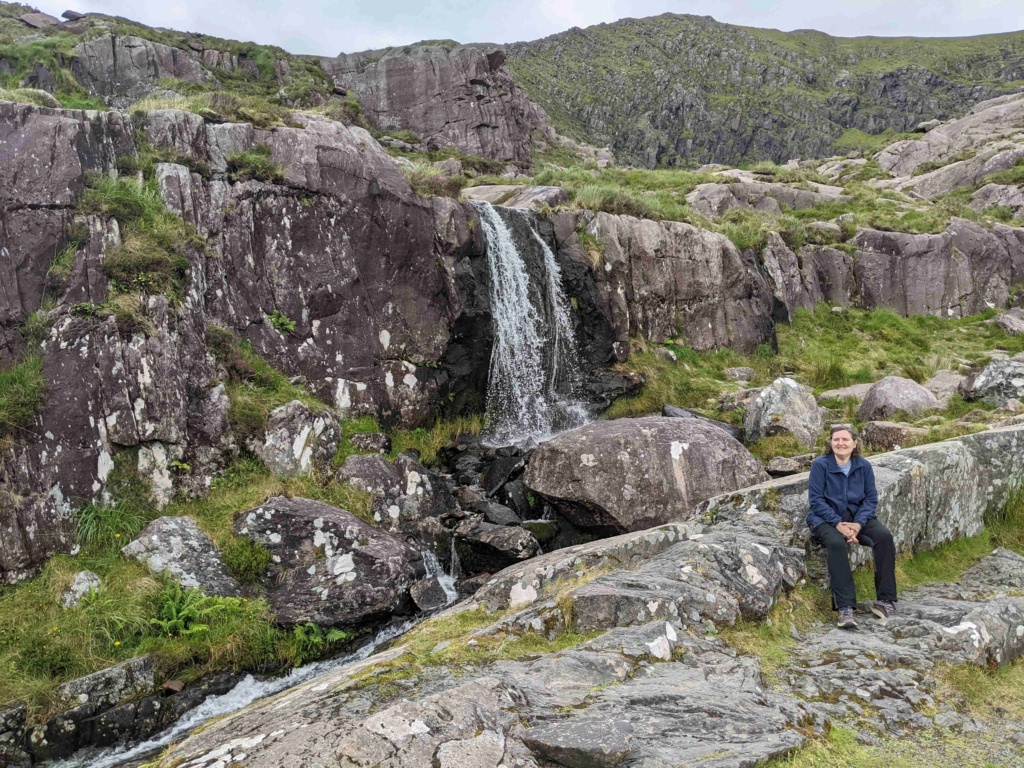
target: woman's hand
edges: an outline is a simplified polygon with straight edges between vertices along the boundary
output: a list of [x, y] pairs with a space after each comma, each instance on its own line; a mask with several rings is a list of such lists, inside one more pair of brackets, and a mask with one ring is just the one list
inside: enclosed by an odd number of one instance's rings
[[849, 522], [841, 522], [835, 528], [846, 538], [848, 542], [856, 542], [861, 526], [860, 524]]

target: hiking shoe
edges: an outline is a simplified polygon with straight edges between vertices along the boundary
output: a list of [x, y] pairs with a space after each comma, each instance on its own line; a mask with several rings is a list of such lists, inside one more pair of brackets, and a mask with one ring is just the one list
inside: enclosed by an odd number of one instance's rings
[[880, 619], [887, 619], [895, 615], [896, 611], [894, 604], [888, 601], [875, 601], [871, 608], [873, 614]]
[[837, 626], [844, 629], [856, 629], [858, 625], [854, 615], [854, 611], [852, 607], [839, 608], [839, 616]]

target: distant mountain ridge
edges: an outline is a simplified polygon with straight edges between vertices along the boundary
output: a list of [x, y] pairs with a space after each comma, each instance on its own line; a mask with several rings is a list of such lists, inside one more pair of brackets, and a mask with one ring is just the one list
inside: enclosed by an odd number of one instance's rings
[[724, 24], [709, 17], [666, 14], [645, 19], [625, 19], [584, 29], [576, 28], [536, 41], [508, 45], [509, 65], [517, 85], [545, 110], [559, 131], [597, 145], [610, 145], [620, 160], [650, 167], [820, 157], [871, 141], [860, 133], [905, 132], [921, 121], [957, 117], [979, 101], [1024, 88], [1024, 31], [967, 38], [839, 38], [815, 31], [785, 32]]

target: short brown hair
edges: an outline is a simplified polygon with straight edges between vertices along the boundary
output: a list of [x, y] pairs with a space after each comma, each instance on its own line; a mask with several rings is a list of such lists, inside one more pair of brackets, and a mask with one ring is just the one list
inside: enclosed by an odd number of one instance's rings
[[856, 456], [861, 455], [860, 448], [860, 438], [858, 433], [852, 424], [836, 424], [831, 426], [829, 436], [826, 441], [825, 448], [825, 454], [832, 454], [833, 450], [831, 444], [831, 438], [837, 431], [845, 431], [849, 432], [852, 438], [856, 442], [851, 455]]

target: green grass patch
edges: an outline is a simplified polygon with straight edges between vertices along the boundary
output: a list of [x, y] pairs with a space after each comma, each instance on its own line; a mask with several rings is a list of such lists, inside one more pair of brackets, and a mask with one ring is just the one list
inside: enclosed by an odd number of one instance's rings
[[340, 424], [342, 433], [342, 438], [332, 463], [336, 467], [342, 466], [348, 457], [360, 453], [352, 446], [351, 437], [357, 434], [374, 434], [382, 431], [375, 418], [367, 416], [357, 418], [341, 420]]
[[478, 414], [438, 421], [432, 427], [401, 431], [391, 434], [393, 456], [410, 449], [418, 450], [422, 464], [431, 465], [437, 463], [439, 450], [446, 445], [453, 444], [460, 435], [478, 435], [484, 427], [484, 417]]
[[31, 434], [37, 413], [45, 401], [47, 386], [43, 373], [43, 360], [41, 355], [32, 351], [23, 359], [4, 370], [0, 370], [0, 445], [8, 441], [24, 437]]
[[833, 144], [833, 150], [838, 153], [861, 152], [867, 154], [875, 154], [895, 142], [900, 140], [920, 138], [923, 134], [907, 133], [900, 133], [890, 130], [875, 134], [871, 134], [855, 128], [847, 128], [843, 133]]
[[448, 176], [439, 169], [430, 165], [422, 164], [412, 169], [406, 169], [405, 174], [414, 192], [422, 196], [434, 196], [458, 198], [467, 184], [467, 179], [463, 176]]
[[155, 181], [148, 181], [140, 185], [131, 179], [94, 175], [87, 178], [88, 185], [78, 203], [78, 212], [117, 218], [121, 233], [121, 246], [107, 252], [103, 262], [103, 269], [114, 291], [120, 293], [139, 292], [147, 294], [164, 294], [176, 300], [182, 299], [189, 282], [191, 266], [187, 256], [194, 249], [203, 247], [204, 241], [180, 217], [165, 210]]
[[284, 171], [280, 164], [272, 160], [270, 147], [264, 144], [254, 146], [248, 150], [231, 155], [227, 159], [227, 171], [229, 179], [234, 183], [252, 180], [277, 184], [282, 183], [285, 179]]
[[254, 128], [269, 129], [294, 125], [292, 110], [270, 101], [266, 98], [258, 95], [242, 95], [226, 92], [201, 92], [190, 95], [170, 96], [152, 96], [142, 99], [131, 106], [130, 110], [133, 114], [166, 109], [176, 109], [195, 113], [212, 123], [250, 123]]

